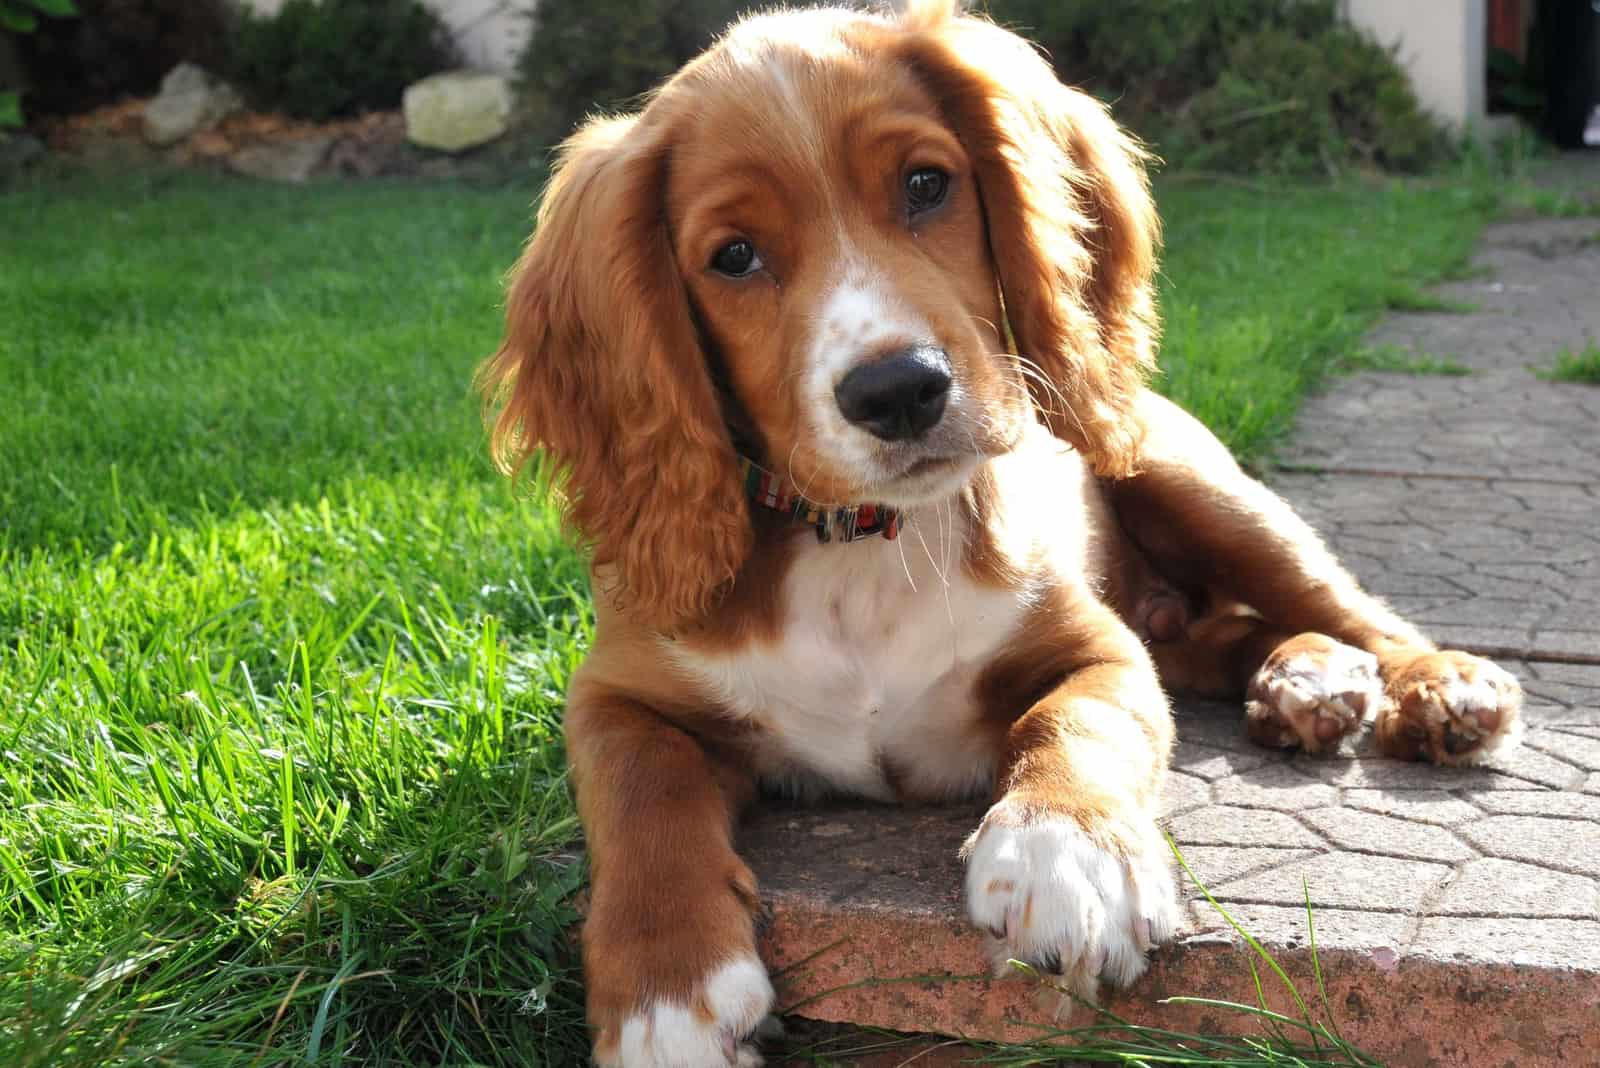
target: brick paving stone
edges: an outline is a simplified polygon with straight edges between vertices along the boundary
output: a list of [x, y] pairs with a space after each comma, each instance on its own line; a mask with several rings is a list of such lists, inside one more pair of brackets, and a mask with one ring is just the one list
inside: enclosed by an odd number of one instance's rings
[[1313, 856], [1315, 851], [1303, 849], [1272, 847], [1250, 847], [1231, 844], [1224, 846], [1207, 846], [1185, 842], [1181, 847], [1183, 857], [1199, 880], [1209, 887], [1246, 876], [1297, 863]]
[[1578, 737], [1593, 738], [1600, 737], [1600, 718], [1587, 712], [1581, 708], [1574, 708], [1569, 704], [1558, 703], [1529, 688], [1538, 682], [1524, 675], [1519, 680], [1523, 683], [1525, 697], [1522, 712], [1527, 727], [1548, 730], [1561, 737]]
[[1234, 775], [1213, 783], [1213, 795], [1220, 804], [1267, 808], [1283, 811], [1292, 811], [1320, 807], [1336, 803], [1339, 795], [1333, 787], [1315, 782], [1288, 765], [1279, 764], [1256, 769], [1246, 775]]
[[1464, 827], [1461, 832], [1476, 848], [1488, 855], [1543, 865], [1558, 870], [1574, 871], [1589, 875], [1600, 875], [1600, 826], [1586, 821], [1515, 815], [1494, 815]]
[[1584, 876], [1552, 871], [1544, 867], [1492, 858], [1483, 858], [1469, 861], [1448, 878], [1440, 894], [1427, 910], [1431, 915], [1534, 917], [1564, 916], [1569, 918], [1600, 919], [1600, 882]]
[[1450, 863], [1472, 859], [1477, 854], [1453, 834], [1440, 827], [1416, 823], [1407, 819], [1336, 807], [1303, 812], [1300, 818], [1329, 842], [1343, 849]]
[[1529, 731], [1525, 744], [1558, 759], [1578, 766], [1588, 771], [1600, 771], [1600, 739], [1585, 737], [1581, 735], [1549, 730]]
[[[1180, 741], [1172, 761], [1172, 768], [1209, 781], [1224, 779], [1241, 772], [1247, 772], [1273, 762], [1277, 759], [1277, 755], [1257, 750], [1255, 754], [1238, 753], [1183, 741], [1180, 734]], [[1242, 732], [1242, 710], [1240, 728]]]
[[1182, 845], [1193, 844], [1256, 846], [1294, 846], [1319, 847], [1325, 844], [1318, 836], [1297, 822], [1293, 816], [1283, 812], [1213, 805], [1193, 810], [1166, 821], [1172, 834]]
[[[1343, 803], [1353, 808], [1385, 815], [1400, 817], [1407, 821], [1444, 826], [1453, 826], [1482, 816], [1483, 812], [1472, 804], [1448, 792], [1434, 789], [1386, 790], [1356, 788], [1343, 791]], [[1485, 793], [1479, 797], [1519, 797], [1524, 795], [1522, 791]]]
[[1538, 741], [1552, 746], [1552, 752], [1546, 752], [1524, 745], [1507, 753], [1496, 754], [1484, 766], [1498, 773], [1550, 787], [1561, 788], [1576, 785], [1584, 776], [1583, 769], [1554, 755], [1555, 744], [1545, 731], [1527, 731], [1528, 735]]
[[1496, 791], [1477, 795], [1474, 801], [1489, 813], [1531, 815], [1600, 821], [1600, 799], [1571, 792]]
[[1539, 628], [1528, 649], [1550, 657], [1567, 657], [1593, 663], [1600, 663], [1600, 631], [1590, 630], [1572, 630], [1556, 628]]
[[[1304, 906], [1267, 905], [1246, 902], [1218, 901], [1228, 914], [1255, 938], [1277, 945], [1292, 947], [1309, 946], [1314, 936], [1319, 951], [1341, 949], [1369, 950], [1380, 947], [1398, 948], [1406, 943], [1411, 922], [1404, 914], [1330, 908], [1313, 908], [1309, 917]], [[1210, 903], [1202, 899], [1191, 903], [1190, 915], [1195, 925], [1203, 930], [1223, 930], [1228, 925]]]
[[1527, 665], [1528, 671], [1546, 685], [1563, 685], [1570, 687], [1569, 698], [1573, 703], [1585, 703], [1592, 709], [1600, 696], [1600, 667], [1590, 665], [1554, 662]]
[[1211, 800], [1211, 785], [1201, 778], [1176, 771], [1169, 774], [1162, 791], [1162, 811], [1164, 815], [1170, 816], [1209, 804]]
[[1547, 788], [1536, 782], [1496, 773], [1487, 766], [1460, 768], [1443, 768], [1366, 756], [1358, 760], [1335, 761], [1311, 757], [1296, 758], [1296, 766], [1309, 775], [1331, 785], [1347, 787], [1404, 789], [1441, 788], [1473, 792], [1500, 789], [1542, 790]]
[[1576, 962], [1600, 962], [1600, 921], [1539, 918], [1479, 918], [1431, 917], [1423, 920], [1411, 948], [1413, 953], [1449, 958], [1459, 962], [1569, 968]]
[[1313, 907], [1340, 907], [1394, 912], [1415, 910], [1450, 871], [1449, 867], [1424, 861], [1339, 852], [1319, 855], [1302, 864], [1277, 869], [1225, 883], [1211, 889], [1219, 899], [1283, 905], [1303, 905], [1308, 891]]

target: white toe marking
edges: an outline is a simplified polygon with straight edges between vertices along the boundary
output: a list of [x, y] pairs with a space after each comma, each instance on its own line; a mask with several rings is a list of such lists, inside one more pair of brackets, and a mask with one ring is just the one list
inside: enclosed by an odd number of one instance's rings
[[1481, 728], [1478, 718], [1480, 713], [1498, 713], [1498, 725], [1485, 744], [1460, 762], [1470, 764], [1514, 749], [1520, 742], [1525, 727], [1520, 716], [1521, 689], [1514, 677], [1490, 661], [1482, 661], [1477, 666], [1474, 679], [1470, 682], [1457, 675], [1444, 682], [1440, 690], [1446, 708], [1441, 711], [1466, 732]]
[[[1261, 688], [1267, 707], [1288, 721], [1306, 752], [1315, 752], [1376, 715], [1382, 703], [1382, 684], [1375, 655], [1340, 643], [1323, 654], [1297, 654], [1272, 667], [1260, 678]], [[1358, 694], [1363, 700], [1351, 701]]]
[[[1311, 711], [1321, 707], [1331, 707], [1346, 715], [1363, 719], [1376, 713], [1381, 692], [1377, 661], [1374, 655], [1352, 646], [1336, 646], [1325, 656], [1297, 655], [1286, 660], [1267, 685], [1268, 692], [1283, 711], [1293, 713]], [[1365, 710], [1357, 711], [1345, 698], [1351, 692], [1363, 692], [1369, 697]]]
[[997, 969], [1010, 957], [1036, 964], [1059, 963], [1058, 972], [1079, 996], [1094, 998], [1099, 978], [1124, 986], [1144, 972], [1146, 950], [1171, 938], [1177, 929], [1176, 891], [1166, 852], [1152, 826], [1145, 850], [1126, 861], [1095, 846], [1072, 820], [1050, 817], [1014, 825], [1006, 823], [1001, 801], [971, 842], [966, 884], [969, 914], [975, 924], [997, 936]]
[[712, 1018], [708, 1020], [692, 1006], [679, 1001], [657, 1000], [632, 1016], [623, 1024], [616, 1061], [602, 1063], [603, 1068], [754, 1068], [763, 1062], [753, 1047], [744, 1041], [757, 1027], [772, 1007], [774, 993], [764, 965], [754, 956], [740, 956], [714, 970], [703, 983], [701, 996]]

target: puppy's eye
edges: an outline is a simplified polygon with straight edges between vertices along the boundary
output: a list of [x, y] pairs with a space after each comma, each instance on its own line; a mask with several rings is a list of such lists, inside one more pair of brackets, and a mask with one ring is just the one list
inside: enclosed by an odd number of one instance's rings
[[710, 266], [719, 273], [735, 278], [744, 277], [762, 268], [764, 264], [750, 241], [741, 238], [730, 242], [718, 249], [712, 257]]
[[949, 174], [936, 168], [926, 167], [909, 172], [905, 180], [906, 209], [911, 216], [919, 215], [940, 205], [946, 197], [949, 183]]

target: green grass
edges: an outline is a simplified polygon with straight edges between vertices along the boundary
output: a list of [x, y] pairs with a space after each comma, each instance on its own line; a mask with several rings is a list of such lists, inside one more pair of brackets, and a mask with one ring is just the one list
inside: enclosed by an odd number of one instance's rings
[[1563, 348], [1557, 355], [1552, 367], [1535, 372], [1542, 378], [1551, 381], [1592, 384], [1600, 384], [1600, 344], [1590, 343], [1581, 349]]
[[[1472, 302], [1449, 299], [1426, 291], [1408, 283], [1398, 283], [1385, 295], [1384, 306], [1386, 310], [1406, 312], [1432, 312], [1456, 314], [1466, 314], [1478, 310], [1478, 305]], [[1445, 277], [1458, 273], [1458, 269], [1446, 272]]]
[[0, 408], [0, 1064], [574, 1064], [584, 1044], [573, 960], [561, 936], [582, 871], [567, 853], [575, 832], [558, 743], [560, 694], [587, 641], [589, 614], [582, 570], [546, 513], [517, 503], [485, 463], [468, 374], [497, 338], [496, 285], [525, 234], [528, 194], [423, 186], [294, 190], [185, 178], [14, 191], [0, 199], [8, 230], [0, 265], [0, 373], [9, 384]]
[[1540, 187], [1526, 183], [1518, 183], [1508, 187], [1503, 194], [1502, 213], [1509, 218], [1532, 216], [1551, 218], [1583, 218], [1600, 216], [1600, 197], [1591, 190]]
[[1200, 417], [1247, 462], [1259, 460], [1288, 429], [1302, 396], [1354, 349], [1367, 328], [1398, 296], [1465, 267], [1481, 223], [1491, 216], [1495, 203], [1475, 184], [1454, 184], [1268, 188], [1210, 187], [1185, 184], [1163, 187], [1160, 199], [1168, 229], [1163, 308], [1167, 324], [1160, 387]]
[[[32, 1068], [127, 1064], [571, 1064], [582, 1056], [581, 992], [564, 931], [582, 875], [559, 743], [560, 697], [592, 626], [582, 569], [545, 510], [517, 498], [489, 468], [468, 375], [498, 338], [498, 280], [525, 237], [531, 191], [420, 184], [281, 188], [199, 177], [125, 175], [0, 187], [0, 309], [0, 648], [0, 1064]], [[1288, 424], [1301, 393], [1327, 372], [1398, 289], [1459, 266], [1489, 205], [1470, 191], [1369, 186], [1261, 191], [1172, 185], [1161, 188], [1169, 235], [1164, 300], [1169, 321], [1162, 382], [1245, 455], [1259, 458]]]
[[1345, 372], [1365, 370], [1427, 375], [1466, 376], [1472, 373], [1471, 369], [1450, 356], [1439, 356], [1423, 353], [1419, 354], [1397, 345], [1376, 345], [1357, 348], [1339, 361], [1338, 369]]

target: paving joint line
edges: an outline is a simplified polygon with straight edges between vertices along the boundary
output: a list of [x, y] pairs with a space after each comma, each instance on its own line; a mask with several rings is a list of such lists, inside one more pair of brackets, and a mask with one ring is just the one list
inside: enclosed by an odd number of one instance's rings
[[1495, 660], [1506, 659], [1528, 662], [1584, 666], [1600, 666], [1600, 653], [1590, 654], [1577, 652], [1555, 653], [1504, 646], [1466, 642], [1452, 643], [1453, 647], [1479, 656]]
[[1286, 463], [1272, 463], [1269, 468], [1273, 473], [1324, 476], [1322, 475], [1398, 479], [1423, 479], [1439, 481], [1468, 482], [1486, 485], [1498, 482], [1515, 482], [1586, 489], [1595, 483], [1587, 480], [1569, 479], [1503, 474], [1471, 475], [1442, 472], [1428, 472], [1366, 467], [1349, 467]]

